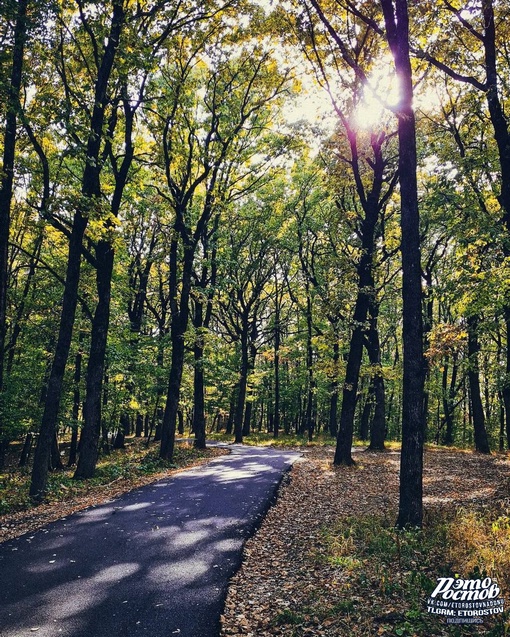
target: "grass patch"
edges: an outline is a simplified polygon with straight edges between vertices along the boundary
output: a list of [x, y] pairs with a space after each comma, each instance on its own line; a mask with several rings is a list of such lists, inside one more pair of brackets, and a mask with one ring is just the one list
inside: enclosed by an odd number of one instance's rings
[[[202, 459], [216, 455], [219, 451], [213, 449], [199, 450], [187, 443], [176, 446], [173, 463], [158, 458], [158, 442], [147, 448], [143, 439], [128, 439], [125, 449], [112, 451], [110, 455], [103, 456], [98, 463], [94, 477], [88, 480], [73, 480], [75, 467], [50, 473], [45, 501], [49, 503], [59, 503], [93, 496], [107, 498], [111, 489], [119, 487], [126, 491], [137, 487], [140, 481], [163, 474], [168, 470], [186, 467], [195, 464]], [[0, 516], [22, 511], [28, 511], [34, 507], [28, 495], [30, 480], [30, 469], [26, 468], [21, 469], [15, 468], [0, 475]]]
[[[490, 577], [497, 581], [503, 596], [510, 588], [510, 517], [489, 511], [479, 512], [459, 511], [453, 514], [437, 513], [428, 517], [424, 529], [417, 531], [397, 531], [389, 519], [379, 516], [347, 517], [323, 529], [320, 549], [314, 553], [314, 559], [338, 569], [338, 587], [336, 599], [332, 599], [329, 591], [316, 591], [313, 602], [317, 612], [323, 617], [334, 614], [351, 627], [352, 635], [398, 635], [413, 637], [452, 635], [456, 637], [482, 633], [489, 637], [510, 636], [510, 625], [507, 615], [484, 620], [483, 626], [448, 625], [445, 620], [428, 614], [426, 610], [426, 600], [435, 586], [437, 578], [453, 576], [457, 573], [464, 578]], [[346, 597], [338, 603], [343, 592]]]

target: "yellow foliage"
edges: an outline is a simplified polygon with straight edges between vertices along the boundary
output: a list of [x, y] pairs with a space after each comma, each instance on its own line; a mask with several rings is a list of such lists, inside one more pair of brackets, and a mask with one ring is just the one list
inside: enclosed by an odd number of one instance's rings
[[470, 511], [460, 511], [454, 520], [449, 526], [448, 539], [448, 559], [452, 564], [457, 572], [462, 573], [465, 578], [473, 572], [484, 573], [498, 582], [499, 587], [503, 590], [510, 590], [510, 516], [503, 515], [492, 521], [488, 515]]

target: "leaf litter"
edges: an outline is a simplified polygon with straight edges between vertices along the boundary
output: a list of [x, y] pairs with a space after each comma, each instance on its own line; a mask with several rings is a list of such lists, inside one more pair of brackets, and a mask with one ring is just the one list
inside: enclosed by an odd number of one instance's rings
[[[355, 453], [356, 465], [352, 467], [332, 467], [333, 449], [326, 447], [311, 447], [295, 465], [282, 484], [276, 504], [269, 511], [259, 530], [245, 545], [243, 565], [230, 583], [221, 623], [221, 636], [268, 637], [328, 636], [367, 637], [374, 635], [402, 635], [415, 636], [480, 634], [475, 627], [448, 627], [444, 620], [427, 615], [425, 602], [427, 593], [420, 599], [419, 585], [431, 587], [442, 574], [434, 569], [445, 568], [446, 544], [435, 556], [435, 544], [430, 551], [417, 540], [402, 538], [393, 528], [398, 512], [398, 482], [400, 454], [396, 451]], [[463, 509], [483, 511], [492, 506], [499, 513], [508, 514], [510, 503], [510, 457], [502, 454], [490, 456], [432, 448], [425, 453], [424, 480], [425, 525], [430, 524], [437, 518], [450, 519]], [[369, 551], [360, 550], [364, 539], [350, 530], [357, 528], [372, 533], [373, 519], [384, 521], [386, 537], [392, 543], [393, 557], [382, 566]], [[403, 560], [401, 542], [407, 542], [408, 556]], [[413, 586], [418, 589], [418, 599], [411, 600]], [[337, 542], [342, 545], [336, 558]], [[373, 539], [380, 541], [381, 536], [376, 534]]]

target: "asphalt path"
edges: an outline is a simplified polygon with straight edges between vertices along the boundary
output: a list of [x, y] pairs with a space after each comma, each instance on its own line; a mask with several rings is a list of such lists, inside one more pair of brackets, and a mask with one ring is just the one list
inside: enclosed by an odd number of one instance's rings
[[233, 446], [231, 455], [218, 457], [209, 463], [133, 491], [113, 501], [72, 515], [31, 534], [0, 544], [0, 637], [136, 637], [140, 636], [161, 637], [217, 637], [228, 581], [240, 565], [243, 542], [253, 533], [274, 497], [282, 477], [300, 454], [264, 448]]

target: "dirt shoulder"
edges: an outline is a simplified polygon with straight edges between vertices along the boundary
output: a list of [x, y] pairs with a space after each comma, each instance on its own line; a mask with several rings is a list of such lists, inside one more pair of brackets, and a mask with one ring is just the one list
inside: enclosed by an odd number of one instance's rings
[[[482, 517], [489, 506], [493, 516], [508, 515], [510, 462], [508, 456], [494, 455], [489, 457], [457, 451], [430, 450], [425, 454], [424, 497], [427, 524], [437, 535], [416, 539], [398, 536], [392, 527], [397, 516], [399, 452], [374, 453], [362, 452], [356, 454], [357, 465], [350, 468], [332, 468], [332, 448], [314, 448], [306, 451], [283, 485], [276, 505], [270, 510], [258, 532], [246, 543], [244, 564], [231, 582], [222, 620], [222, 636], [265, 637], [311, 635], [315, 637], [390, 635], [448, 635], [481, 634], [470, 627], [449, 629], [439, 619], [428, 617], [419, 593], [411, 604], [412, 591], [442, 575], [436, 569], [453, 568], [453, 564], [445, 564], [452, 554], [447, 520], [451, 520], [461, 511], [477, 512]], [[385, 562], [379, 562], [377, 542], [388, 541], [388, 547], [381, 546], [381, 552], [394, 555]]]

